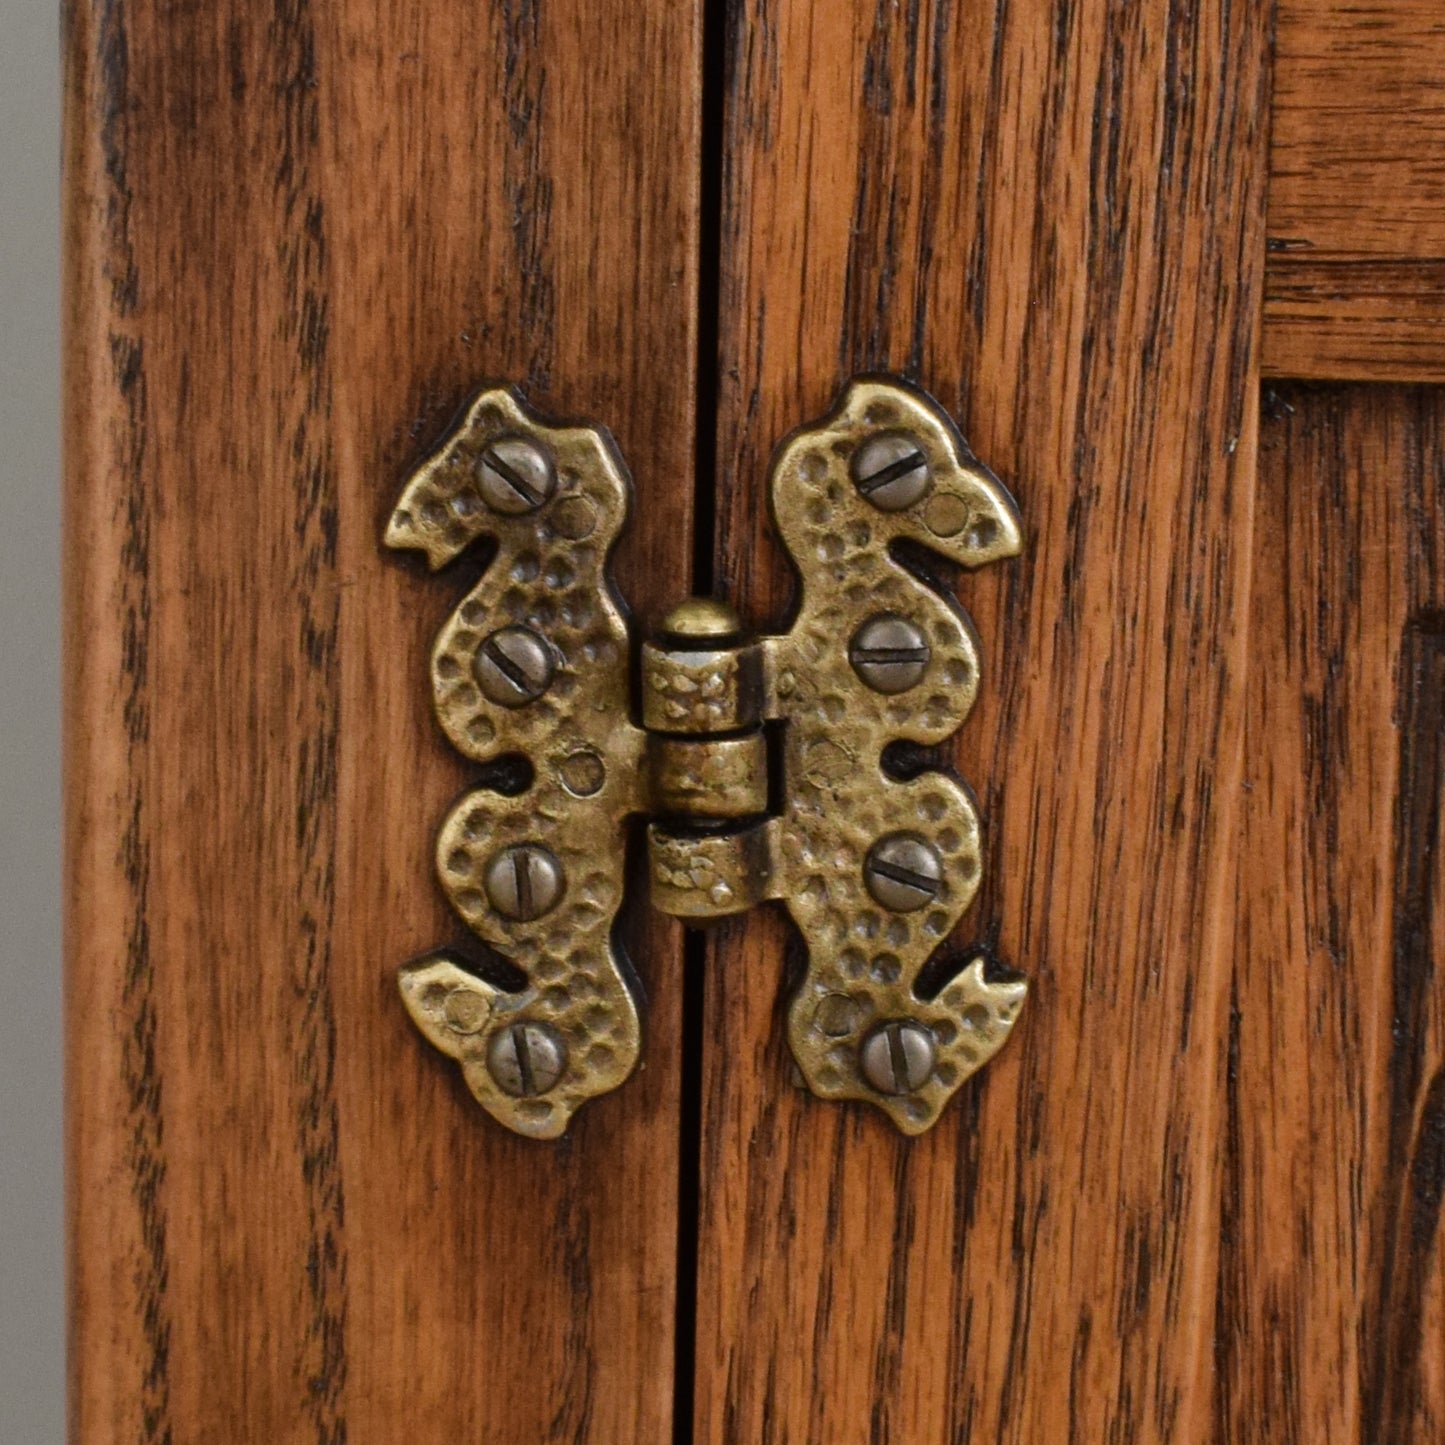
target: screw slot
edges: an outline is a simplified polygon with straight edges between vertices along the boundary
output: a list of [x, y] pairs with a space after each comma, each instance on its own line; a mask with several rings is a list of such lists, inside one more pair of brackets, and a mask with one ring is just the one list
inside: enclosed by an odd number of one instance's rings
[[916, 438], [904, 432], [890, 432], [869, 438], [857, 449], [852, 462], [852, 477], [858, 492], [875, 507], [884, 512], [902, 511], [920, 501], [931, 488], [932, 483], [926, 455]]
[[915, 1019], [894, 1019], [877, 1026], [865, 1039], [860, 1049], [860, 1067], [867, 1082], [880, 1093], [897, 1096], [913, 1093], [925, 1083], [932, 1074], [936, 1059], [936, 1045], [931, 1031]]
[[523, 843], [502, 849], [489, 862], [484, 873], [484, 884], [489, 902], [495, 911], [510, 919], [522, 922], [534, 920], [554, 907], [562, 895], [565, 880], [561, 864], [550, 850], [538, 843]]
[[923, 633], [915, 624], [897, 615], [884, 613], [870, 618], [857, 629], [849, 645], [849, 660], [857, 676], [874, 691], [890, 695], [904, 692], [918, 684], [926, 672], [931, 656], [931, 650]]
[[558, 1035], [547, 1025], [532, 1021], [511, 1024], [497, 1033], [489, 1045], [487, 1056], [488, 1069], [498, 1087], [513, 1097], [537, 1097], [552, 1091], [566, 1069], [567, 1051]]
[[498, 705], [509, 708], [520, 707], [539, 698], [550, 686], [555, 670], [554, 654], [545, 640], [531, 629], [519, 626], [500, 629], [484, 639], [473, 659], [473, 672], [479, 686], [487, 698]]
[[932, 845], [911, 834], [895, 833], [878, 840], [869, 851], [864, 864], [864, 879], [869, 892], [876, 902], [893, 912], [911, 912], [925, 907], [938, 896], [942, 886], [942, 865], [940, 856]]
[[550, 456], [534, 441], [520, 436], [498, 440], [486, 448], [481, 455], [478, 476], [478, 488], [487, 504], [494, 512], [504, 515], [524, 515], [538, 510], [550, 497], [555, 488], [556, 476]]

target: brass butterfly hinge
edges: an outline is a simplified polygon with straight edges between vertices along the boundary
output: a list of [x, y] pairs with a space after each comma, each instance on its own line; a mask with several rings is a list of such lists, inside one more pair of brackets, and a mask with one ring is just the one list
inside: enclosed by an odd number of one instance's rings
[[509, 1129], [536, 1137], [557, 1137], [581, 1102], [619, 1086], [634, 1067], [641, 1043], [636, 986], [612, 935], [624, 892], [625, 827], [633, 815], [646, 815], [651, 899], [661, 910], [692, 921], [733, 914], [769, 898], [784, 902], [805, 936], [808, 967], [787, 1014], [792, 1050], [809, 1089], [823, 1098], [868, 1100], [911, 1135], [931, 1127], [949, 1098], [1007, 1039], [1027, 988], [975, 958], [938, 989], [915, 991], [925, 965], [971, 903], [983, 868], [979, 817], [967, 787], [937, 770], [902, 777], [884, 761], [889, 743], [941, 744], [967, 717], [979, 684], [979, 644], [969, 616], [895, 556], [894, 543], [914, 542], [969, 568], [1018, 554], [1023, 538], [1013, 501], [930, 397], [888, 379], [856, 378], [831, 416], [788, 437], [771, 463], [775, 524], [802, 577], [797, 615], [785, 634], [748, 637], [727, 605], [699, 599], [684, 602], [640, 649], [636, 698], [628, 628], [605, 571], [628, 508], [629, 474], [604, 429], [545, 423], [506, 388], [482, 392], [438, 451], [411, 474], [385, 530], [388, 547], [419, 550], [438, 569], [485, 535], [498, 553], [440, 630], [430, 658], [435, 712], [453, 746], [492, 772], [451, 809], [436, 841], [436, 864], [444, 891], [475, 936], [525, 975], [525, 987], [509, 992], [438, 951], [402, 968], [401, 993], [416, 1024], [435, 1046], [458, 1061], [475, 1098]]

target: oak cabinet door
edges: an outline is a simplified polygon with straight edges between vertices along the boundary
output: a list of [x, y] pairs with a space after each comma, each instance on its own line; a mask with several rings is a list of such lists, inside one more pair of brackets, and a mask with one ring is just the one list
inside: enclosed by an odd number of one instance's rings
[[678, 930], [643, 916], [631, 946], [654, 1000], [646, 1071], [553, 1149], [492, 1128], [412, 1028], [396, 996], [396, 965], [458, 931], [432, 878], [432, 836], [468, 774], [431, 719], [426, 656], [454, 593], [382, 552], [382, 528], [401, 479], [481, 381], [516, 379], [540, 407], [607, 418], [637, 474], [637, 511], [616, 568], [642, 618], [654, 617], [690, 568], [697, 314], [698, 17], [673, 5], [213, 5], [76, 5], [68, 16], [70, 1125], [73, 1438], [98, 1441], [660, 1440], [671, 1432], [679, 1073]]
[[[1445, 35], [1434, 4], [1238, 0], [638, 3], [138, 6], [77, 2], [67, 12], [68, 1027], [72, 1438], [78, 1441], [870, 1442], [1435, 1441], [1445, 1436], [1445, 908], [1441, 901], [1445, 701]], [[430, 871], [436, 825], [469, 776], [431, 718], [427, 650], [458, 592], [384, 552], [380, 535], [400, 482], [479, 385], [512, 380], [539, 409], [609, 426], [637, 487], [615, 571], [642, 632], [691, 589], [725, 596], [757, 628], [783, 620], [795, 585], [767, 518], [768, 453], [859, 372], [898, 372], [932, 391], [1019, 500], [1028, 538], [1019, 560], [956, 581], [983, 641], [979, 704], [938, 762], [971, 780], [986, 827], [985, 886], [946, 949], [979, 948], [1030, 978], [1016, 1036], [924, 1137], [902, 1138], [876, 1109], [821, 1103], [792, 1084], [783, 1018], [799, 944], [770, 908], [688, 935], [634, 898], [625, 929], [648, 996], [643, 1068], [547, 1145], [499, 1129], [412, 1029], [395, 993], [396, 965], [458, 932]]]

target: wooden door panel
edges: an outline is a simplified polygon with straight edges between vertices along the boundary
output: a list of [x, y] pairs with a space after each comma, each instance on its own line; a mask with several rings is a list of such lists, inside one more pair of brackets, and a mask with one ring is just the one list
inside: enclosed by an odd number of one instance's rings
[[1266, 6], [1233, 4], [827, 6], [783, 0], [742, 6], [728, 59], [717, 571], [752, 621], [784, 609], [792, 584], [767, 533], [761, 488], [770, 443], [794, 421], [821, 413], [850, 371], [879, 367], [913, 374], [957, 414], [974, 448], [1016, 491], [1028, 529], [1026, 556], [959, 586], [984, 638], [982, 696], [951, 757], [979, 792], [986, 828], [986, 881], [957, 941], [981, 940], [1031, 977], [1032, 991], [1011, 1042], [926, 1138], [902, 1140], [876, 1111], [820, 1105], [785, 1084], [783, 924], [775, 915], [729, 925], [711, 947], [704, 1095], [697, 1430], [700, 1440], [794, 1441], [1207, 1440], [1218, 1418], [1213, 1334], [1240, 793], [1264, 243]]
[[1445, 380], [1445, 89], [1445, 15], [1433, 0], [1388, 0], [1343, 4], [1336, 0], [1279, 0], [1276, 22], [1263, 364], [1265, 375], [1350, 380]]
[[[1431, 56], [1445, 34], [1427, 7], [1282, 2], [1271, 141], [1266, 0], [744, 2], [705, 19], [699, 4], [309, 6], [135, 9], [122, 1], [67, 12], [67, 449], [71, 1431], [76, 1440], [554, 1441], [903, 1442], [1436, 1440], [1445, 1430], [1445, 1013], [1438, 967], [1445, 670], [1445, 415], [1439, 390], [1270, 384], [1265, 374], [1442, 377]], [[407, 1021], [395, 992], [396, 964], [460, 933], [431, 877], [434, 830], [469, 775], [432, 720], [425, 659], [476, 558], [434, 579], [380, 549], [400, 479], [482, 382], [520, 380], [534, 405], [608, 424], [635, 471], [638, 498], [617, 573], [645, 624], [687, 591], [694, 555], [693, 466], [713, 451], [694, 352], [718, 325], [714, 577], [751, 624], [781, 622], [794, 584], [767, 520], [768, 451], [860, 370], [901, 371], [935, 392], [1022, 504], [1026, 555], [956, 584], [983, 637], [980, 703], [941, 759], [975, 786], [987, 833], [985, 886], [949, 947], [980, 946], [1031, 979], [1016, 1038], [959, 1096], [931, 1135], [906, 1141], [875, 1110], [818, 1103], [792, 1084], [783, 1015], [800, 947], [779, 910], [729, 922], [685, 948], [676, 926], [638, 908], [628, 936], [651, 999], [640, 1075], [543, 1147], [496, 1128]], [[719, 236], [703, 235], [714, 162], [720, 162]]]
[[431, 875], [432, 834], [467, 775], [429, 715], [429, 640], [461, 589], [382, 554], [381, 529], [402, 476], [481, 381], [520, 380], [539, 407], [606, 418], [636, 471], [638, 506], [618, 567], [632, 603], [653, 616], [689, 571], [695, 369], [699, 25], [691, 4], [216, 6], [73, 5], [67, 17], [69, 949], [71, 1429], [74, 1440], [659, 1440], [671, 1432], [676, 1194], [678, 1071], [677, 929], [654, 921], [634, 933], [635, 953], [654, 1000], [646, 1070], [623, 1091], [584, 1110], [566, 1144], [544, 1150], [493, 1127], [407, 1020], [394, 987], [398, 963], [458, 933]]
[[1445, 856], [1440, 847], [1445, 758], [1445, 395], [1440, 389], [1289, 386], [1266, 389], [1257, 505], [1243, 807], [1228, 1034], [1230, 1061], [1220, 1187], [1219, 1359], [1229, 1441], [1433, 1441], [1445, 1434], [1445, 1248], [1439, 1236], [1445, 1166]]

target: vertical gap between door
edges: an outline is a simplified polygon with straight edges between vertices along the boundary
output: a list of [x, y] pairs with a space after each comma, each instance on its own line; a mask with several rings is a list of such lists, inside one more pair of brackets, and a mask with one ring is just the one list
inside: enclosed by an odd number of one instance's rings
[[[715, 544], [722, 204], [728, 0], [701, 0], [699, 227], [692, 590], [697, 596], [711, 596], [715, 583]], [[682, 983], [682, 1024], [678, 1158], [678, 1233], [677, 1238], [673, 1445], [692, 1445], [694, 1437], [703, 1094], [705, 975], [708, 951], [706, 935], [689, 929], [684, 933]]]
[[673, 1445], [692, 1445], [694, 1434], [694, 1391], [696, 1368], [696, 1346], [702, 1104], [705, 937], [695, 929], [685, 931], [682, 978], [682, 1037], [681, 1044], [677, 1264], [674, 1383]]
[[716, 520], [717, 450], [721, 264], [721, 230], [725, 109], [724, 105], [728, 0], [702, 0], [702, 27], [698, 284], [693, 563], [693, 594], [710, 596], [715, 583], [714, 537]]

